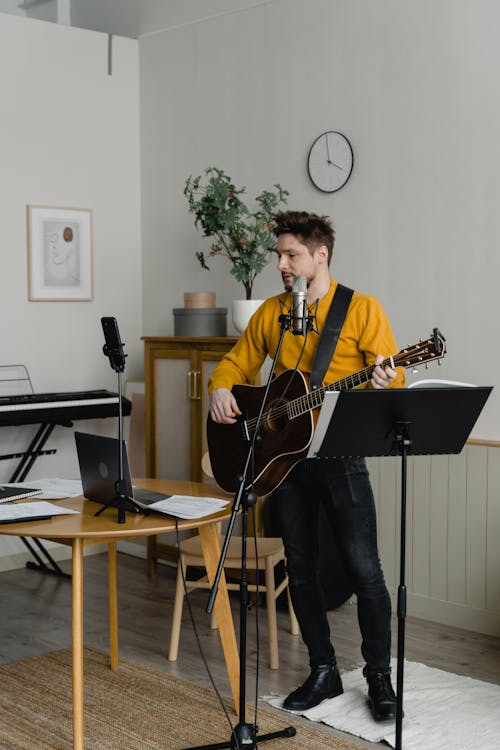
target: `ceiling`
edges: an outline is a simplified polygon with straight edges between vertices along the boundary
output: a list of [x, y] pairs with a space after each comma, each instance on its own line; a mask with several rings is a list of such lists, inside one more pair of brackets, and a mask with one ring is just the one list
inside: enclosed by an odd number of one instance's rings
[[237, 11], [254, 6], [267, 4], [276, 0], [0, 0], [0, 12], [9, 13], [52, 22], [56, 22], [116, 35], [137, 38], [212, 17]]

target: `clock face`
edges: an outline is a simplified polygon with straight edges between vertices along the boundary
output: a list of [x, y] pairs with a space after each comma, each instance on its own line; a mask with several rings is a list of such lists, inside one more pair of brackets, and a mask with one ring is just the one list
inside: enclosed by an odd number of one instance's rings
[[353, 166], [353, 153], [351, 145], [346, 137], [337, 131], [328, 131], [323, 133], [315, 140], [310, 149], [308, 157], [308, 170], [311, 181], [320, 190], [328, 193], [337, 191], [345, 185], [351, 174]]

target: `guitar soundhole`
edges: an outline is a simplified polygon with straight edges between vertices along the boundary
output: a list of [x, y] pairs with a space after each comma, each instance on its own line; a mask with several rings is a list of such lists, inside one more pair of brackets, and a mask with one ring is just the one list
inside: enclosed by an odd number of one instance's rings
[[284, 429], [288, 422], [286, 410], [286, 401], [279, 399], [272, 403], [270, 408], [266, 413], [265, 425], [267, 429], [273, 432], [278, 432]]

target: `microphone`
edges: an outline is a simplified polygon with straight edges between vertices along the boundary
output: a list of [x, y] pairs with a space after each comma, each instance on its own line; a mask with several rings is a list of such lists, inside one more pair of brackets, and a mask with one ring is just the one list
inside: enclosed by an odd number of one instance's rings
[[302, 276], [294, 277], [292, 288], [291, 329], [294, 335], [305, 335], [308, 329], [309, 319], [307, 305], [307, 282], [306, 277]]

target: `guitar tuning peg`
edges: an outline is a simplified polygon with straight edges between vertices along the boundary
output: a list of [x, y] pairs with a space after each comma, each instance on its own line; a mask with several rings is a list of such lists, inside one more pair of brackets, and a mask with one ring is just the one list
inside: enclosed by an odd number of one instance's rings
[[414, 374], [418, 374], [419, 371], [418, 368], [414, 367], [413, 369], [412, 367], [412, 373]]
[[426, 363], [425, 365], [425, 369], [428, 370], [429, 369], [429, 365]]

